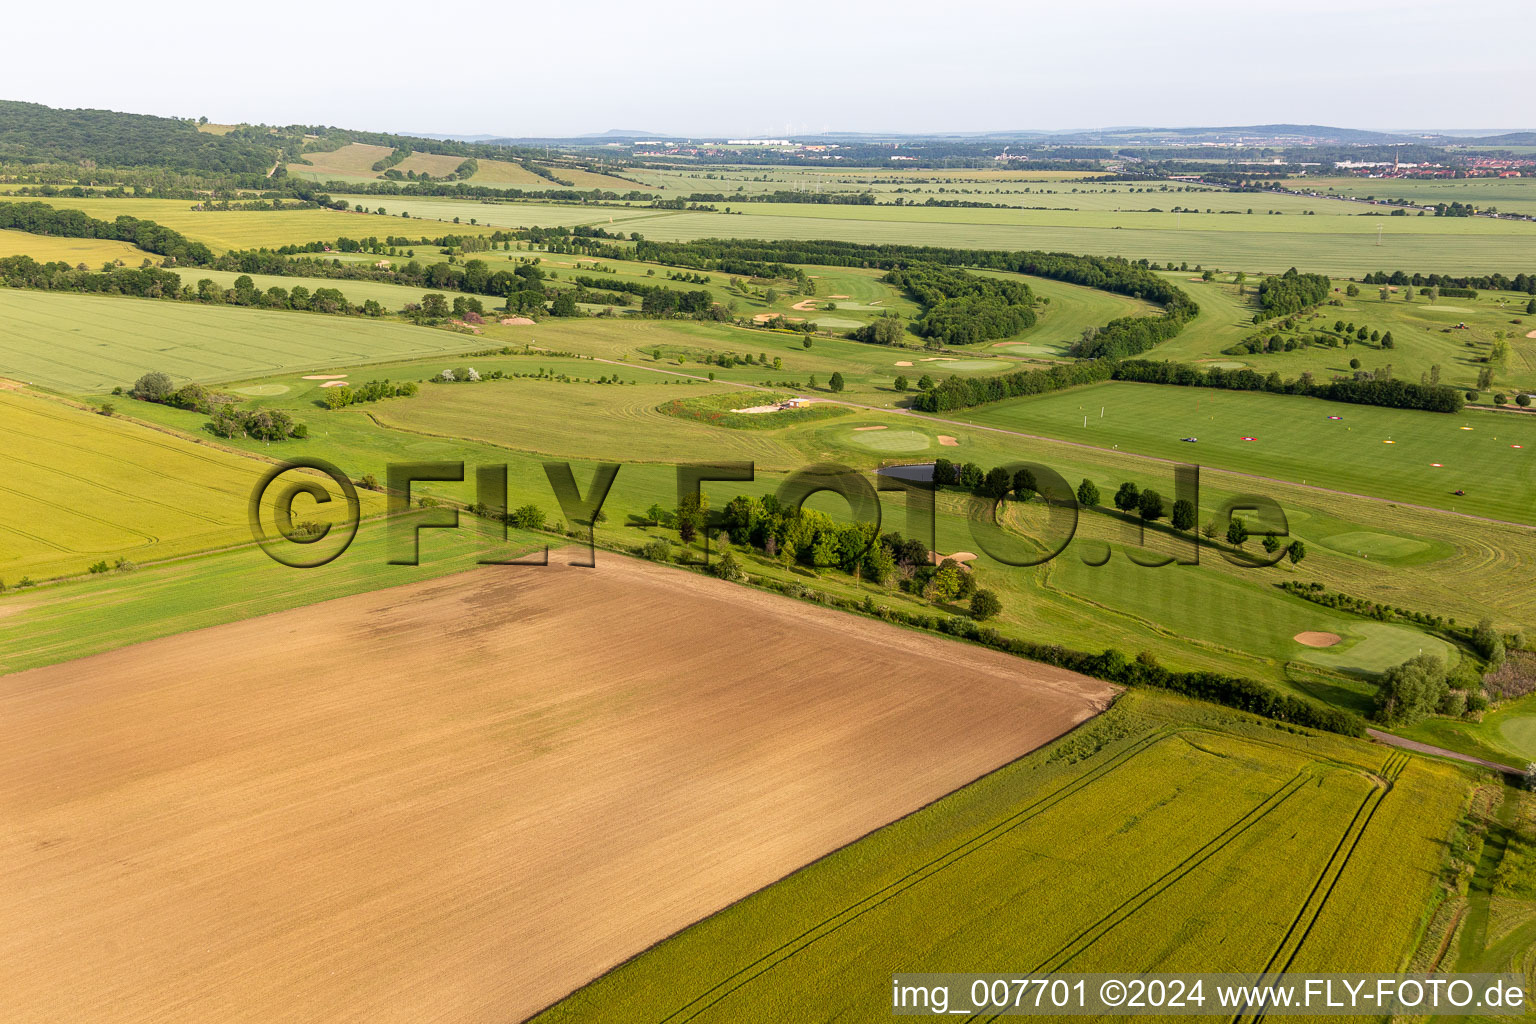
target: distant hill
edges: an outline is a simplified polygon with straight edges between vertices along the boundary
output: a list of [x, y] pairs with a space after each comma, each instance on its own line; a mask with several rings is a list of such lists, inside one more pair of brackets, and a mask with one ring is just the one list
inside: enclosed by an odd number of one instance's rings
[[1480, 146], [1531, 146], [1536, 145], [1536, 132], [1527, 131], [1459, 140], [1468, 143], [1474, 143]]
[[94, 109], [63, 110], [31, 103], [0, 100], [0, 159], [32, 163], [77, 163], [88, 160], [103, 166], [150, 166], [225, 173], [265, 173], [277, 158], [277, 147], [239, 131], [221, 135], [199, 131], [195, 123], [178, 119]]

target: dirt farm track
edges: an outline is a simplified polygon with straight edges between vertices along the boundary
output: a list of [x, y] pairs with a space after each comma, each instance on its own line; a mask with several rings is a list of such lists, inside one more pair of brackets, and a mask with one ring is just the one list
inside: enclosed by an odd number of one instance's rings
[[551, 568], [497, 567], [221, 626], [0, 679], [0, 1022], [517, 1021], [675, 930], [1055, 737], [1104, 707], [1113, 689], [1092, 679], [667, 568], [598, 553], [597, 569], [570, 568], [553, 552]]

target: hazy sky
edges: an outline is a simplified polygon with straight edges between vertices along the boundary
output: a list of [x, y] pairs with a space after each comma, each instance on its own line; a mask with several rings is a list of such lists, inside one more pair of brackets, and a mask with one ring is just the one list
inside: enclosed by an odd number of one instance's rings
[[1528, 0], [1490, 0], [1460, 8], [1422, 0], [1289, 0], [1281, 5], [1216, 2], [864, 2], [787, 0], [759, 5], [722, 0], [415, 2], [407, 4], [197, 5], [14, 5], [4, 17], [11, 44], [0, 62], [0, 98], [232, 121], [319, 123], [376, 130], [566, 136], [620, 127], [673, 134], [758, 135], [825, 130], [913, 131], [1305, 123], [1375, 128], [1534, 128]]

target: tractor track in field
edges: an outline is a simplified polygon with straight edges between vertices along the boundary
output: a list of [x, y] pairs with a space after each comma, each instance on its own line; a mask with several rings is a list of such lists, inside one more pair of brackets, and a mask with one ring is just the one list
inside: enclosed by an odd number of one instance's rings
[[[1218, 853], [1234, 840], [1262, 821], [1299, 791], [1313, 775], [1304, 768], [1250, 809], [1245, 814], [1184, 859], [1083, 930], [1039, 964], [1027, 972], [1030, 976], [1058, 972], [1115, 928]], [[989, 1024], [1003, 1015], [995, 1014], [984, 1017], [974, 1013], [966, 1021]]]
[[[1322, 912], [1375, 814], [1410, 761], [1410, 754], [1395, 752], [1389, 756], [1374, 780], [1375, 784], [1360, 805], [1308, 895], [1260, 976], [1260, 980], [1288, 971], [1294, 963]], [[1256, 1024], [1265, 1018], [1267, 1012], [1261, 1007], [1250, 1019], [1250, 1024]], [[1238, 1024], [1249, 1010], [1246, 1006], [1231, 1018], [1232, 1024]], [[1285, 951], [1293, 935], [1298, 935], [1287, 956]], [[1283, 954], [1286, 959], [1275, 967]]]
[[[1049, 442], [1114, 455], [1127, 455], [1169, 465], [1186, 464], [1179, 460], [1037, 434], [917, 413], [904, 409], [872, 406], [840, 399], [817, 396], [814, 401], [840, 405], [870, 412], [907, 416], [925, 422], [1002, 434], [1030, 440]], [[1201, 466], [1201, 471], [1266, 483], [1281, 484], [1325, 494], [1359, 499], [1391, 506], [1447, 515], [1474, 521], [1531, 530], [1536, 528], [1531, 524], [1387, 498], [1217, 467]], [[630, 369], [678, 376], [703, 382], [764, 392], [776, 389], [741, 382], [713, 380], [700, 375], [645, 366], [630, 362], [594, 357], [593, 361]]]
[[916, 885], [974, 853], [985, 848], [1029, 821], [1101, 779], [1178, 730], [1164, 729], [1150, 733], [1107, 761], [999, 821], [892, 882], [826, 918], [726, 977], [693, 999], [658, 1020], [656, 1024], [691, 1021], [758, 977], [790, 960], [794, 956]]

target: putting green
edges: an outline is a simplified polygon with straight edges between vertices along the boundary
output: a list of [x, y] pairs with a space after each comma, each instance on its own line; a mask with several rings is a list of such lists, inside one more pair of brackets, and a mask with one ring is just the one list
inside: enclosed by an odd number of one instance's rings
[[850, 433], [847, 439], [858, 446], [878, 451], [897, 452], [912, 452], [925, 450], [931, 446], [932, 442], [928, 435], [912, 430], [882, 430]]
[[1243, 368], [1248, 365], [1242, 362], [1229, 360], [1223, 360], [1201, 364], [1210, 368], [1231, 369], [1236, 369]]
[[290, 386], [281, 384], [258, 384], [231, 389], [235, 392], [244, 395], [256, 397], [273, 396], [284, 394], [290, 390]]
[[1499, 733], [1512, 750], [1529, 759], [1536, 760], [1536, 715], [1517, 715], [1504, 719], [1499, 725]]
[[1344, 554], [1360, 554], [1374, 558], [1399, 559], [1413, 556], [1429, 549], [1429, 542], [1410, 537], [1389, 535], [1364, 531], [1352, 531], [1327, 537], [1321, 542], [1327, 547]]
[[997, 346], [1002, 351], [1024, 355], [1059, 355], [1059, 349], [1044, 345], [1019, 343]]
[[995, 370], [1000, 372], [1009, 368], [1009, 364], [996, 360], [970, 359], [957, 359], [955, 360], [942, 360], [921, 364], [931, 371], [936, 370], [941, 372], [952, 371]]
[[1442, 640], [1406, 626], [1379, 622], [1359, 622], [1348, 626], [1344, 642], [1334, 647], [1301, 650], [1296, 658], [1342, 672], [1374, 675], [1423, 653], [1439, 656], [1448, 666], [1455, 666], [1459, 657], [1454, 648]]

